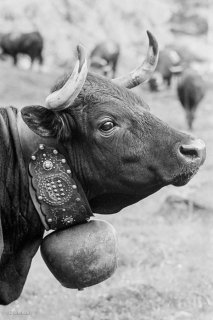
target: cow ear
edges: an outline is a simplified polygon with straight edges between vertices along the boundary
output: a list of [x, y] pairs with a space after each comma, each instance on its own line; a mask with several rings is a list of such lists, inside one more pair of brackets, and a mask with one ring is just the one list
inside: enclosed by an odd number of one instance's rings
[[62, 137], [63, 135], [63, 130], [65, 133], [68, 131], [66, 127], [65, 129], [65, 124], [60, 113], [55, 112], [51, 110], [45, 108], [41, 106], [29, 106], [21, 109], [21, 114], [24, 121], [30, 129], [40, 136], [43, 137], [50, 137], [55, 138]]

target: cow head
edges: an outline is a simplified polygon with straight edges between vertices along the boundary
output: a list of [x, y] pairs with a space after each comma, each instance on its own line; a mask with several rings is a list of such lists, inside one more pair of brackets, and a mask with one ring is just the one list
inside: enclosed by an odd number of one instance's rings
[[113, 213], [152, 194], [164, 186], [171, 184], [178, 186], [185, 185], [197, 171], [205, 159], [205, 146], [202, 141], [173, 129], [150, 113], [148, 105], [140, 98], [129, 90], [148, 79], [155, 68], [157, 62], [158, 52], [157, 42], [149, 32], [149, 49], [145, 60], [140, 67], [136, 69], [127, 76], [111, 80], [102, 77], [95, 74], [87, 74], [86, 60], [83, 49], [79, 47], [79, 58], [71, 76], [66, 76], [56, 84], [51, 93], [46, 100], [46, 107], [34, 106], [22, 108], [22, 116], [24, 121], [33, 132], [46, 139], [54, 138], [58, 144], [62, 144], [69, 156], [69, 161], [76, 176], [82, 185], [93, 211], [100, 213]]

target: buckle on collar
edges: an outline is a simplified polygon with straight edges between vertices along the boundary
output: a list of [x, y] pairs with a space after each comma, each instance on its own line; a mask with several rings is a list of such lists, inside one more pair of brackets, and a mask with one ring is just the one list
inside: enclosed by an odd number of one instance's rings
[[72, 172], [64, 156], [58, 152], [55, 148], [50, 147], [43, 144], [40, 144], [38, 149], [32, 155], [29, 164], [29, 176], [30, 184], [29, 182], [31, 198], [46, 230], [53, 229], [55, 230], [65, 228], [88, 221], [92, 213], [89, 206], [78, 191], [78, 188], [76, 183], [72, 176]]

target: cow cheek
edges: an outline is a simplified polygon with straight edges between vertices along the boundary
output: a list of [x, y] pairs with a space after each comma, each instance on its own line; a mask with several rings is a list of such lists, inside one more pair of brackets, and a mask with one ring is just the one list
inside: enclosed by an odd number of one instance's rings
[[154, 161], [152, 160], [152, 156], [150, 146], [143, 143], [136, 137], [131, 137], [128, 142], [119, 144], [117, 145], [121, 147], [116, 148], [116, 152], [115, 163], [111, 166], [112, 170], [111, 174], [115, 179], [115, 187], [119, 185], [119, 189], [127, 189], [131, 194], [133, 190], [138, 192], [138, 190], [155, 185], [159, 180], [158, 176], [153, 168], [154, 166]]

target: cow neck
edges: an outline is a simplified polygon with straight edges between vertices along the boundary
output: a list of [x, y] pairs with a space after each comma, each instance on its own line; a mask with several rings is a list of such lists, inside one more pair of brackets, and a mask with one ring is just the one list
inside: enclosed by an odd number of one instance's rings
[[[43, 138], [34, 133], [26, 124], [23, 120], [20, 112], [18, 112], [17, 123], [21, 146], [25, 163], [27, 169], [29, 181], [29, 190], [32, 201], [46, 230], [52, 229], [56, 230], [66, 228], [76, 224], [82, 223], [88, 220], [93, 215], [84, 191], [80, 183], [76, 177], [71, 163], [65, 148], [54, 139], [48, 138]], [[58, 186], [63, 190], [61, 194], [53, 193], [57, 190]], [[46, 166], [51, 166], [53, 163], [57, 164], [50, 169]], [[44, 155], [49, 157], [44, 159]]]

